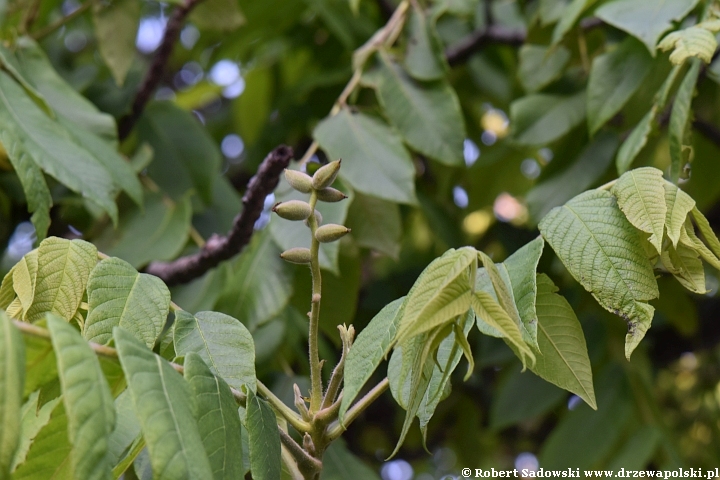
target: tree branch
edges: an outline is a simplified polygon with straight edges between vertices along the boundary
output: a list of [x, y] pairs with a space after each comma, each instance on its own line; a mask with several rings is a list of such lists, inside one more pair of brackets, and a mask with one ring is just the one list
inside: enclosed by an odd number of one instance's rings
[[213, 235], [205, 244], [199, 252], [168, 262], [153, 262], [147, 267], [146, 272], [161, 278], [166, 284], [171, 285], [186, 283], [200, 276], [223, 261], [231, 258], [240, 252], [249, 242], [253, 232], [254, 225], [262, 212], [266, 195], [273, 192], [279, 181], [279, 176], [288, 165], [293, 156], [293, 149], [287, 146], [281, 145], [273, 150], [262, 162], [255, 176], [250, 180], [247, 191], [243, 197], [243, 210], [235, 219], [232, 227], [227, 236]]
[[159, 84], [166, 66], [178, 37], [187, 17], [192, 10], [201, 0], [185, 0], [182, 4], [175, 8], [167, 23], [162, 41], [156, 52], [152, 62], [134, 99], [130, 113], [119, 121], [118, 136], [120, 140], [125, 139], [129, 134], [142, 113], [151, 96]]
[[454, 45], [445, 50], [445, 56], [447, 61], [450, 66], [454, 66], [462, 63], [467, 60], [470, 56], [489, 44], [502, 44], [512, 46], [521, 46], [526, 40], [527, 34], [524, 29], [510, 29], [506, 27], [495, 25], [491, 25], [484, 29], [474, 32]]

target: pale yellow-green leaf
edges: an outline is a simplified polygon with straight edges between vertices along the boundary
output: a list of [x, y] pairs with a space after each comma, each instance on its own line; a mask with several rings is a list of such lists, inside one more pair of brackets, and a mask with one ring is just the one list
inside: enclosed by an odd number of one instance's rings
[[687, 218], [688, 213], [695, 208], [695, 201], [686, 193], [675, 185], [669, 182], [664, 182], [665, 196], [665, 202], [667, 207], [666, 226], [667, 236], [671, 241], [673, 246], [677, 247], [680, 237], [680, 233]]
[[23, 312], [22, 305], [19, 298], [15, 296], [15, 298], [8, 306], [6, 311], [8, 315], [12, 318], [17, 319], [21, 319]]
[[657, 46], [664, 51], [674, 49], [669, 58], [671, 62], [678, 65], [683, 63], [687, 58], [696, 57], [701, 59], [706, 63], [710, 63], [713, 55], [718, 45], [717, 41], [713, 33], [699, 25], [697, 25], [668, 34]]
[[13, 288], [22, 306], [23, 312], [22, 318], [25, 319], [28, 311], [33, 302], [35, 291], [36, 280], [38, 268], [38, 250], [33, 250], [24, 256], [13, 269]]
[[21, 415], [25, 377], [25, 355], [23, 339], [19, 332], [4, 312], [0, 311], [0, 449], [0, 478], [7, 478], [15, 453], [18, 448], [21, 438]]
[[4, 277], [0, 286], [0, 309], [6, 310], [16, 297], [16, 294], [14, 290], [13, 280], [14, 270], [14, 266]]
[[612, 193], [616, 196], [618, 205], [632, 225], [642, 231], [650, 234], [649, 240], [655, 247], [659, 254], [662, 249], [662, 244], [667, 211], [664, 183], [662, 171], [651, 167], [645, 167], [628, 171], [619, 178], [612, 189]]
[[701, 258], [716, 269], [720, 271], [720, 259], [699, 239], [695, 233], [691, 222], [688, 220], [683, 228], [682, 227], [679, 243], [685, 245], [694, 250], [697, 251]]
[[693, 219], [697, 225], [706, 243], [709, 247], [716, 257], [720, 258], [720, 241], [715, 233], [712, 229], [707, 219], [697, 207], [694, 207], [691, 212]]
[[683, 244], [679, 244], [677, 248], [669, 244], [661, 255], [661, 260], [666, 269], [687, 289], [696, 293], [703, 294], [707, 292], [703, 265], [699, 257], [699, 253], [695, 250]]

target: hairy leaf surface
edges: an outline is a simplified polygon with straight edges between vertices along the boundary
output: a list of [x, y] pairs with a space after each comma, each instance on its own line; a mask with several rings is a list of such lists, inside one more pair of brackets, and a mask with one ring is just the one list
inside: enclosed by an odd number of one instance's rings
[[14, 456], [20, 442], [21, 413], [25, 375], [25, 355], [23, 339], [6, 314], [0, 310], [0, 423], [1, 427], [0, 432], [0, 477], [6, 478], [10, 471]]
[[248, 392], [246, 411], [246, 421], [245, 426], [248, 432], [248, 443], [250, 450], [250, 458], [252, 477], [257, 480], [275, 480], [280, 478], [281, 466], [281, 447], [276, 418], [274, 412], [267, 403], [252, 392]]

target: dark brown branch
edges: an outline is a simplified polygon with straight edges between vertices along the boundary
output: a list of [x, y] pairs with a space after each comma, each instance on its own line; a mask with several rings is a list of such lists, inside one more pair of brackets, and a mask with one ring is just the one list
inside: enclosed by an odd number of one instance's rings
[[249, 242], [252, 235], [255, 223], [262, 212], [266, 196], [273, 192], [279, 181], [280, 175], [288, 165], [293, 156], [293, 149], [287, 146], [281, 145], [273, 150], [264, 160], [259, 167], [256, 175], [250, 180], [247, 191], [243, 197], [243, 210], [235, 219], [232, 227], [227, 236], [213, 235], [199, 252], [175, 260], [171, 262], [153, 262], [147, 267], [146, 272], [161, 278], [168, 285], [186, 283], [200, 276], [223, 261], [231, 258], [240, 252]]
[[150, 66], [136, 95], [131, 108], [131, 112], [120, 120], [118, 130], [119, 139], [122, 140], [126, 138], [139, 118], [155, 90], [159, 84], [168, 61], [187, 17], [192, 10], [201, 0], [185, 0], [182, 4], [175, 8], [167, 23], [163, 38]]
[[510, 28], [495, 25], [491, 25], [482, 30], [474, 32], [453, 46], [449, 47], [445, 52], [445, 56], [449, 65], [453, 66], [461, 63], [465, 61], [472, 55], [489, 44], [502, 44], [512, 46], [520, 46], [525, 42], [527, 34], [524, 29], [508, 29]]

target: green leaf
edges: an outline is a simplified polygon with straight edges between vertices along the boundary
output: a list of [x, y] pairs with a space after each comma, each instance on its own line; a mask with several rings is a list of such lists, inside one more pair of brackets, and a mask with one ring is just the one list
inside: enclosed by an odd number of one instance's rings
[[100, 162], [87, 151], [76, 144], [68, 131], [47, 116], [6, 73], [2, 72], [0, 76], [0, 124], [22, 142], [24, 150], [41, 169], [74, 191], [98, 205], [115, 221], [117, 217], [117, 208], [114, 202], [114, 197], [117, 189], [110, 175]]
[[564, 391], [530, 372], [521, 372], [518, 368], [499, 386], [494, 395], [492, 406], [490, 412], [490, 426], [495, 429], [500, 429], [541, 416], [560, 403], [567, 396]]
[[667, 212], [666, 220], [665, 221], [667, 234], [673, 246], [677, 247], [680, 237], [681, 230], [686, 220], [688, 215], [695, 207], [695, 201], [689, 195], [672, 183], [664, 182], [663, 186], [665, 190], [665, 197]]
[[397, 260], [400, 252], [400, 241], [402, 233], [402, 221], [399, 204], [375, 197], [365, 195], [357, 192], [349, 208], [346, 225], [352, 230], [352, 237], [357, 245], [377, 251]]
[[552, 44], [555, 45], [562, 40], [579, 19], [584, 11], [596, 2], [596, 0], [573, 0], [565, 9], [553, 31], [552, 40]]
[[616, 0], [604, 4], [595, 11], [595, 15], [605, 22], [622, 30], [636, 37], [645, 44], [653, 57], [656, 53], [656, 46], [661, 35], [672, 27], [672, 22], [681, 20], [697, 6], [698, 0], [659, 0], [651, 2], [644, 0]]
[[24, 336], [25, 352], [26, 356], [25, 365], [25, 386], [23, 396], [26, 397], [31, 393], [57, 378], [57, 369], [52, 345], [49, 339], [31, 336]]
[[61, 396], [42, 405], [39, 404], [39, 390], [35, 390], [22, 407], [22, 418], [20, 428], [20, 441], [14, 457], [12, 463], [10, 471], [14, 471], [18, 465], [24, 463], [28, 452], [31, 446], [41, 430], [47, 425], [50, 420], [50, 416], [57, 405], [61, 400]]
[[55, 313], [69, 322], [75, 315], [83, 298], [90, 273], [97, 262], [97, 250], [95, 246], [82, 240], [69, 240], [52, 237], [43, 241], [38, 248], [38, 271], [33, 302], [27, 313], [27, 318], [33, 322], [43, 318], [47, 312]]
[[704, 270], [702, 262], [699, 257], [699, 253], [693, 249], [683, 244], [678, 244], [677, 248], [669, 244], [660, 257], [663, 265], [687, 289], [695, 293], [703, 294], [707, 293]]
[[256, 65], [242, 76], [245, 82], [244, 93], [232, 102], [232, 109], [236, 127], [240, 135], [247, 145], [252, 145], [256, 143], [269, 119], [273, 106], [275, 77], [272, 68], [262, 65]]
[[33, 250], [24, 256], [16, 265], [12, 270], [13, 282], [13, 288], [22, 307], [23, 311], [21, 319], [27, 320], [27, 313], [31, 306], [35, 296], [35, 291], [38, 268], [38, 250]]
[[541, 145], [549, 143], [563, 136], [573, 128], [581, 123], [585, 117], [586, 92], [582, 92], [569, 96], [565, 96], [546, 94], [532, 94], [514, 101], [510, 107], [511, 127], [513, 138], [519, 143], [525, 145]]
[[140, 143], [147, 142], [154, 150], [154, 159], [148, 168], [148, 173], [157, 184], [176, 199], [182, 198], [189, 189], [194, 188], [205, 204], [211, 204], [213, 184], [221, 163], [221, 156], [217, 145], [206, 130], [192, 114], [179, 108], [170, 102], [153, 102], [147, 108], [138, 122], [137, 129]]
[[405, 55], [405, 66], [409, 75], [418, 80], [423, 81], [439, 80], [445, 76], [447, 68], [440, 42], [435, 31], [433, 19], [426, 16], [420, 8], [413, 8], [409, 15], [407, 49]]
[[187, 240], [191, 224], [192, 209], [189, 197], [185, 197], [175, 204], [168, 204], [160, 193], [151, 193], [146, 195], [144, 209], [136, 208], [130, 211], [127, 217], [121, 220], [118, 230], [108, 229], [96, 239], [97, 246], [108, 255], [119, 257], [131, 264], [135, 268], [141, 268], [152, 260], [164, 261], [171, 260], [177, 256], [185, 245]]
[[250, 451], [251, 472], [254, 480], [276, 480], [280, 478], [281, 466], [281, 447], [276, 418], [273, 411], [266, 402], [250, 391], [247, 396], [246, 411], [246, 421], [245, 426], [248, 432], [248, 443]]
[[610, 132], [600, 132], [593, 141], [580, 152], [577, 159], [560, 173], [538, 184], [529, 191], [526, 198], [530, 215], [536, 221], [541, 220], [552, 208], [562, 205], [576, 195], [584, 191], [600, 179], [606, 172], [613, 159], [619, 143], [618, 136]]
[[685, 226], [681, 230], [680, 241], [678, 245], [684, 245], [697, 252], [700, 256], [703, 259], [716, 269], [720, 271], [720, 258], [713, 253], [697, 236], [694, 231], [691, 220], [687, 219]]
[[19, 445], [21, 436], [21, 414], [25, 373], [25, 355], [23, 339], [6, 314], [0, 310], [0, 424], [2, 428], [0, 432], [0, 476], [4, 478], [9, 474], [13, 459]]
[[455, 166], [463, 165], [463, 141], [466, 135], [465, 128], [458, 98], [451, 86], [445, 82], [426, 83], [422, 84], [409, 77], [400, 66], [392, 62], [385, 54], [379, 56], [379, 69], [376, 73], [374, 85], [385, 114], [398, 129], [406, 141], [413, 149], [446, 165]]
[[638, 234], [617, 206], [615, 198], [609, 192], [602, 190], [584, 192], [561, 207], [556, 207], [539, 224], [540, 231], [574, 278], [606, 309], [621, 316], [628, 324], [628, 334], [626, 338], [626, 355], [628, 358], [650, 326], [654, 309], [645, 302], [658, 296], [658, 289], [652, 268], [638, 240]]
[[556, 293], [558, 289], [546, 274], [539, 274], [538, 279], [537, 312], [538, 316], [538, 340], [540, 353], [535, 364], [529, 368], [540, 377], [580, 397], [593, 409], [597, 409], [595, 394], [592, 379], [592, 372], [585, 339], [581, 326], [570, 305], [565, 298]]
[[339, 417], [342, 421], [346, 412], [365, 384], [386, 356], [395, 338], [399, 323], [403, 315], [405, 296], [385, 306], [368, 324], [358, 335], [350, 349], [345, 364], [343, 395], [339, 412]]
[[718, 44], [715, 34], [699, 25], [695, 25], [688, 28], [670, 33], [657, 45], [662, 51], [673, 50], [668, 59], [675, 65], [682, 65], [687, 59], [695, 57], [708, 64], [712, 61], [713, 55], [718, 46]]
[[122, 86], [135, 57], [136, 49], [135, 43], [141, 14], [141, 4], [136, 0], [115, 0], [111, 3], [94, 2], [92, 14], [98, 50], [109, 69], [117, 85]]
[[607, 468], [614, 471], [618, 471], [623, 468], [627, 470], [641, 470], [647, 467], [662, 439], [662, 432], [659, 427], [652, 425], [644, 425], [636, 430], [633, 434], [624, 444], [619, 450], [616, 456], [608, 463]]
[[628, 171], [620, 177], [610, 191], [617, 199], [618, 205], [632, 225], [641, 231], [649, 234], [649, 241], [655, 248], [661, 254], [664, 235], [664, 230], [667, 213], [667, 206], [665, 200], [665, 182], [662, 177], [662, 171], [652, 167], [644, 167]]
[[648, 138], [653, 128], [653, 124], [657, 113], [657, 107], [654, 105], [651, 109], [638, 123], [627, 138], [620, 147], [616, 160], [616, 165], [618, 174], [623, 174], [629, 169], [635, 159], [642, 149], [647, 143]]
[[618, 113], [631, 97], [640, 87], [650, 71], [652, 64], [652, 58], [638, 41], [631, 37], [627, 37], [617, 48], [597, 57], [593, 61], [588, 82], [587, 111], [589, 131], [591, 135], [598, 131], [604, 124]]
[[115, 410], [112, 396], [95, 353], [74, 327], [64, 320], [48, 314], [47, 320], [56, 356], [59, 375], [63, 393], [63, 401], [68, 420], [68, 437], [72, 445], [71, 460], [76, 478], [91, 479], [104, 479], [111, 478], [111, 467], [108, 446], [108, 439], [115, 424]]
[[343, 165], [339, 176], [354, 189], [373, 196], [400, 203], [416, 204], [414, 181], [415, 170], [411, 157], [403, 145], [400, 137], [383, 123], [365, 114], [359, 113], [353, 114], [344, 108], [338, 114], [321, 121], [314, 131], [313, 136], [330, 158], [343, 158]]
[[184, 311], [176, 311], [176, 318], [174, 328], [174, 340], [177, 356], [184, 356], [191, 352], [197, 353], [208, 365], [213, 372], [224, 380], [232, 387], [239, 389], [244, 385], [251, 391], [256, 391], [255, 360], [254, 343], [250, 334], [243, 324], [228, 315], [216, 312], [200, 312], [194, 315]]
[[153, 353], [131, 334], [117, 326], [113, 334], [119, 356], [133, 400], [134, 408], [142, 427], [142, 432], [147, 444], [154, 477], [161, 479], [170, 479], [183, 478], [203, 480], [212, 478], [212, 472], [194, 416], [195, 406], [192, 401], [192, 395], [188, 385], [169, 363]]
[[233, 30], [245, 24], [245, 19], [240, 10], [236, 0], [210, 0], [198, 4], [191, 14], [190, 20], [201, 29]]
[[134, 411], [130, 390], [126, 389], [116, 398], [115, 402], [116, 418], [115, 425], [108, 439], [108, 448], [111, 465], [117, 465], [124, 457], [133, 443], [141, 434], [141, 427], [138, 419]]
[[14, 266], [4, 277], [0, 286], [0, 309], [7, 310], [8, 307], [16, 297], [16, 293], [15, 293], [13, 284]]
[[719, 259], [720, 257], [720, 241], [712, 229], [707, 219], [697, 207], [696, 205], [691, 212], [693, 220], [697, 223], [699, 229], [710, 249]]
[[435, 260], [422, 272], [408, 293], [403, 314], [399, 324], [396, 339], [400, 344], [413, 337], [431, 330], [466, 312], [470, 308], [471, 288], [471, 280], [474, 276], [476, 267], [476, 251], [470, 247], [464, 247], [457, 250], [451, 249]]
[[689, 158], [688, 152], [692, 149], [689, 145], [688, 131], [689, 125], [692, 120], [691, 104], [700, 71], [700, 61], [692, 61], [690, 68], [681, 83], [676, 94], [670, 118], [669, 131], [669, 145], [671, 160], [669, 180], [674, 183], [678, 182], [683, 169]]
[[350, 452], [342, 439], [340, 438], [332, 442], [323, 455], [323, 468], [320, 476], [320, 480], [354, 480], [358, 479], [369, 480], [380, 480], [376, 471]]
[[113, 328], [119, 326], [131, 333], [138, 339], [144, 342], [148, 348], [152, 348], [165, 325], [170, 305], [170, 292], [162, 280], [151, 275], [138, 273], [130, 264], [118, 258], [108, 258], [99, 262], [91, 272], [87, 287], [89, 308], [83, 334], [86, 340], [105, 345], [111, 341]]
[[560, 77], [571, 56], [570, 52], [567, 48], [560, 46], [553, 48], [541, 45], [525, 44], [519, 49], [519, 56], [518, 77], [525, 91], [531, 93], [539, 91]]
[[28, 78], [26, 73], [18, 61], [18, 59], [14, 53], [0, 44], [0, 66], [16, 81], [20, 84], [25, 91], [32, 99], [35, 104], [46, 114], [51, 118], [55, 118], [55, 114], [42, 93], [40, 93]]
[[184, 365], [184, 375], [194, 393], [198, 408], [196, 416], [198, 427], [214, 476], [215, 480], [231, 480], [243, 477], [243, 467], [242, 456], [237, 453], [242, 451], [241, 436], [240, 430], [241, 426], [238, 408], [229, 386], [220, 378], [214, 375], [199, 355], [191, 352], [186, 357]]

